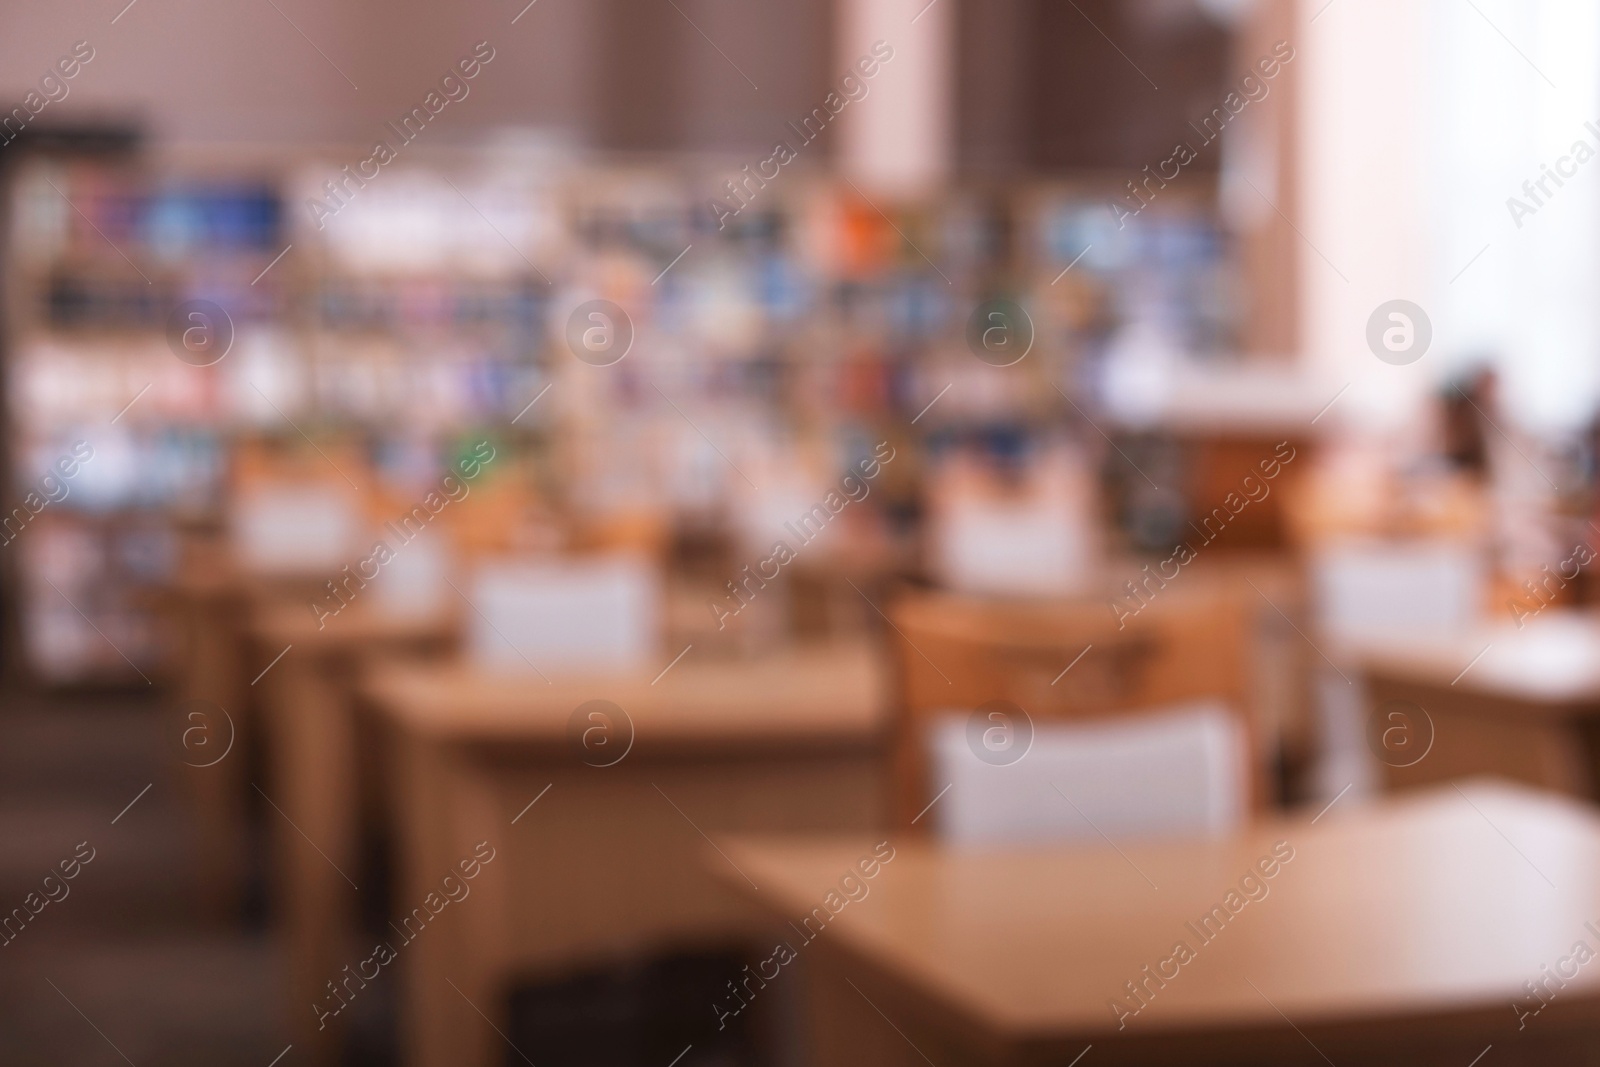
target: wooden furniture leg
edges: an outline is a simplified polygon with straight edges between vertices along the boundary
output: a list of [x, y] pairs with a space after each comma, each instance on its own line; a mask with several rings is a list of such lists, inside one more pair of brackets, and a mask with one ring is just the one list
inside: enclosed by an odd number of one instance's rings
[[358, 901], [357, 788], [352, 773], [358, 765], [353, 710], [326, 663], [311, 660], [279, 663], [260, 683], [268, 688], [261, 725], [270, 760], [270, 800], [282, 811], [270, 813], [278, 906], [289, 952], [290, 1018], [313, 1064], [337, 1064], [344, 1026], [333, 1020], [320, 1027], [315, 1007], [323, 1003], [326, 985], [350, 959], [365, 958], [371, 947], [357, 941]]

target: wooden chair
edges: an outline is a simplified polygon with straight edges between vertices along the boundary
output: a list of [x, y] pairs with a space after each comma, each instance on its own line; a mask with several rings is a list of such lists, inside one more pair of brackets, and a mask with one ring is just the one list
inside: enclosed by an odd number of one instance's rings
[[1231, 592], [1191, 593], [1171, 588], [1160, 591], [1137, 616], [1121, 621], [1103, 600], [1039, 601], [1000, 600], [941, 593], [916, 593], [898, 601], [889, 613], [900, 638], [893, 641], [898, 671], [898, 702], [893, 749], [896, 822], [907, 829], [937, 792], [928, 778], [929, 738], [936, 723], [951, 711], [969, 711], [998, 700], [1022, 707], [1035, 726], [1110, 720], [1203, 700], [1214, 700], [1239, 716], [1246, 742], [1247, 809], [1260, 809], [1268, 796], [1266, 766], [1250, 692], [1249, 602]]

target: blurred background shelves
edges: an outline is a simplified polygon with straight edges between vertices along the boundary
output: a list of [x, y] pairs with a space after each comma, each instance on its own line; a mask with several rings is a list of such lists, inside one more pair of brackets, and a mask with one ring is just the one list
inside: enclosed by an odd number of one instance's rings
[[[849, 182], [800, 169], [718, 230], [697, 194], [714, 163], [663, 159], [611, 163], [502, 149], [423, 153], [336, 197], [325, 180], [327, 150], [247, 165], [158, 154], [115, 161], [43, 159], [23, 168], [11, 185], [11, 424], [18, 477], [79, 439], [92, 441], [96, 457], [23, 548], [55, 586], [31, 589], [24, 612], [34, 667], [57, 682], [134, 676], [113, 643], [147, 676], [166, 656], [136, 590], [177, 567], [185, 538], [221, 531], [252, 482], [292, 455], [343, 454], [353, 469], [329, 462], [373, 514], [417, 491], [459, 441], [486, 433], [496, 443], [522, 517], [488, 542], [530, 544], [530, 509], [579, 542], [652, 530], [642, 547], [670, 557], [710, 543], [730, 562], [752, 522], [750, 486], [789, 485], [798, 514], [879, 440], [906, 451], [853, 526], [888, 547], [881, 573], [915, 574], [924, 526], [921, 481], [955, 455], [1010, 469], [1060, 445], [1065, 411], [1071, 452], [1096, 461], [1093, 385], [1123, 323], [1150, 323], [1180, 349], [1217, 359], [1232, 339], [1228, 244], [1203, 195], [1175, 196], [1136, 230], [1107, 229], [1100, 178], [1011, 190], [974, 187], [934, 199], [877, 204]], [[971, 358], [965, 308], [1000, 297], [1036, 307], [1030, 358], [1019, 375], [1000, 376]], [[600, 298], [626, 308], [635, 335], [630, 356], [608, 370], [583, 365], [566, 349], [566, 318], [581, 300]], [[169, 310], [188, 300], [226, 309], [213, 328], [228, 355], [210, 367], [202, 354], [175, 358], [190, 323]], [[313, 199], [337, 212], [307, 212]]]

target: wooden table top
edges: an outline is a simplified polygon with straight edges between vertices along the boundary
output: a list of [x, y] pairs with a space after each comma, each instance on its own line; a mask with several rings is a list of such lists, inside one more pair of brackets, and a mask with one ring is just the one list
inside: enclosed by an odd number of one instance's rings
[[1485, 623], [1448, 636], [1394, 634], [1380, 639], [1349, 640], [1329, 645], [1368, 673], [1406, 682], [1572, 710], [1588, 708], [1600, 714], [1600, 616], [1585, 612], [1552, 609], [1526, 621], [1520, 630], [1514, 623]]
[[265, 645], [287, 644], [339, 648], [368, 644], [448, 639], [459, 630], [460, 614], [452, 612], [423, 615], [385, 610], [381, 604], [358, 600], [337, 614], [318, 619], [305, 598], [275, 597], [260, 602], [251, 613], [250, 626], [252, 634]]
[[[991, 1039], [1075, 1053], [1085, 1045], [1233, 1039], [1287, 1030], [1286, 1018], [1311, 1035], [1380, 1023], [1516, 1030], [1511, 1003], [1530, 1000], [1522, 985], [1570, 954], [1579, 940], [1600, 954], [1600, 813], [1571, 801], [1484, 779], [1360, 807], [1334, 808], [1313, 825], [1309, 816], [1263, 823], [1225, 840], [964, 852], [912, 840], [892, 841], [897, 855], [876, 874], [867, 897], [849, 904], [816, 936], [866, 968]], [[743, 840], [722, 843], [723, 850], [757, 889], [708, 849], [707, 868], [784, 922], [800, 922], [872, 847], [864, 842]], [[1207, 943], [1193, 927], [1278, 845], [1280, 860], [1272, 876], [1246, 887], [1257, 894]], [[1594, 1019], [1600, 1004], [1600, 961], [1582, 968], [1538, 1020], [1542, 1027], [1557, 1013]], [[1136, 1015], [1119, 1017], [1112, 1000], [1137, 1008], [1124, 983], [1142, 981], [1146, 965], [1172, 976]], [[1193, 951], [1190, 959], [1167, 964], [1180, 940]]]
[[[957, 640], [1057, 648], [1077, 642], [1073, 651], [1082, 647], [1081, 635], [1116, 629], [1117, 618], [1109, 603], [1126, 601], [1125, 582], [1142, 578], [1143, 558], [1115, 555], [1105, 559], [1092, 586], [1078, 595], [1038, 597], [988, 595], [926, 589], [898, 597], [893, 614], [924, 629]], [[1285, 604], [1291, 596], [1295, 569], [1273, 554], [1243, 552], [1215, 561], [1210, 569], [1163, 589], [1150, 603], [1151, 614], [1183, 619], [1207, 615], [1222, 600], [1235, 600], [1259, 609], [1263, 604], [1246, 579], [1278, 604]]]
[[484, 671], [462, 658], [436, 663], [376, 662], [370, 665], [360, 691], [372, 706], [410, 731], [444, 740], [542, 743], [566, 739], [573, 711], [582, 703], [596, 699], [612, 701], [631, 717], [641, 747], [663, 742], [714, 746], [719, 743], [873, 740], [888, 730], [889, 680], [884, 654], [874, 647], [858, 643], [845, 646], [800, 646], [750, 660], [697, 658], [693, 650], [668, 669], [622, 675], [567, 675]]

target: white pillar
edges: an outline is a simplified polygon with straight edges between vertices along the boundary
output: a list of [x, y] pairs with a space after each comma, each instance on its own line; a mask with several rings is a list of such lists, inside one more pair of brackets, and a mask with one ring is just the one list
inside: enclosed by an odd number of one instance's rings
[[839, 0], [832, 80], [836, 81], [865, 57], [872, 56], [874, 44], [881, 41], [893, 50], [892, 57], [870, 82], [870, 96], [847, 107], [839, 118], [838, 170], [870, 195], [878, 191], [893, 196], [914, 196], [938, 188], [950, 175], [954, 153], [955, 58], [952, 50], [957, 0], [922, 0]]

